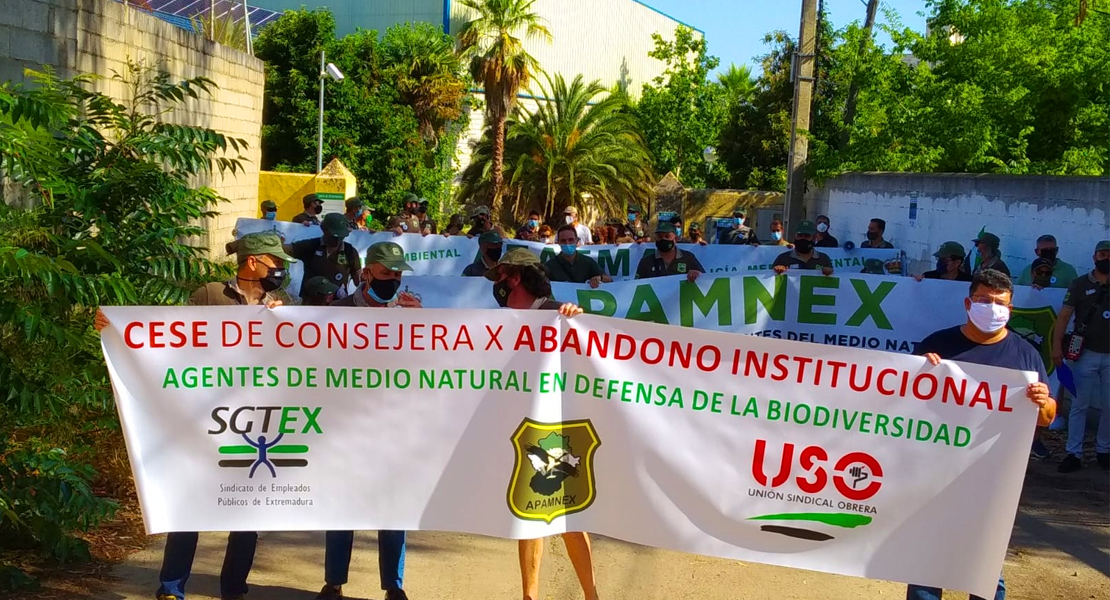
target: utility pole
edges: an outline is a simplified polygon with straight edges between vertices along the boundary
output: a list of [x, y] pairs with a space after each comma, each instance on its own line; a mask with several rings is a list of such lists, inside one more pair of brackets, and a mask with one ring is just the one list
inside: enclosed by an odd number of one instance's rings
[[324, 120], [324, 89], [326, 73], [326, 64], [325, 51], [321, 51], [321, 65], [319, 77], [319, 108], [318, 135], [317, 174], [322, 171], [323, 138]]
[[801, 23], [797, 47], [791, 62], [792, 76], [794, 87], [790, 149], [788, 164], [786, 196], [784, 211], [787, 231], [793, 234], [801, 220], [806, 179], [805, 170], [808, 154], [808, 138], [804, 135], [800, 135], [799, 131], [809, 131], [813, 93], [816, 36], [817, 0], [802, 0]]

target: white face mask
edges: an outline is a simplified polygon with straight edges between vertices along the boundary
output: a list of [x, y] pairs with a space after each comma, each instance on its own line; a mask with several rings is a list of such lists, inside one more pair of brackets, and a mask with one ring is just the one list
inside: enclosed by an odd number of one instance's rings
[[975, 303], [973, 302], [967, 312], [971, 323], [978, 329], [986, 333], [993, 333], [998, 331], [1005, 327], [1010, 317], [1010, 309], [1004, 306], [992, 303]]
[[828, 231], [828, 225], [822, 222], [823, 223], [818, 223], [816, 227], [817, 231], [821, 233], [824, 233]]
[[574, 220], [574, 217], [568, 214], [565, 218], [565, 222], [568, 224], [573, 224]]

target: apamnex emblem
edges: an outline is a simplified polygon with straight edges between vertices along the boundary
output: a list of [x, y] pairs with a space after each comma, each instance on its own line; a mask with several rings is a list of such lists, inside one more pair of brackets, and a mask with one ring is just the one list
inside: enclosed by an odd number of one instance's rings
[[525, 418], [511, 438], [515, 453], [515, 463], [507, 494], [508, 507], [520, 519], [545, 521], [549, 523], [559, 516], [583, 511], [591, 505], [596, 496], [593, 462], [594, 455], [601, 442], [589, 419], [551, 423], [541, 423]]

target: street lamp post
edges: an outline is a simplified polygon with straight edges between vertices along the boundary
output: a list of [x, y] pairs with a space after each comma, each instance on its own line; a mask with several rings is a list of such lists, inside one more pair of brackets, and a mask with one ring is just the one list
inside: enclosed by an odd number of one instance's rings
[[318, 145], [317, 166], [317, 174], [322, 171], [323, 145], [324, 109], [324, 94], [325, 78], [330, 77], [337, 82], [344, 80], [344, 76], [334, 64], [326, 63], [325, 51], [321, 51], [321, 65], [319, 78], [320, 82], [319, 95]]

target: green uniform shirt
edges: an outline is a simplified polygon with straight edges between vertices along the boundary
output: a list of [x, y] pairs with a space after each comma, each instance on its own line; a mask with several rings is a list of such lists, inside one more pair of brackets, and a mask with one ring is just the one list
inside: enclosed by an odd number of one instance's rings
[[603, 273], [598, 263], [591, 257], [583, 254], [577, 253], [572, 263], [557, 255], [551, 258], [542, 265], [550, 281], [557, 282], [586, 283], [594, 277], [603, 275]]
[[[1068, 288], [1072, 282], [1078, 277], [1078, 273], [1073, 266], [1063, 260], [1057, 259], [1054, 265], [1050, 281], [1049, 288]], [[1028, 286], [1033, 284], [1033, 280], [1031, 270], [1033, 264], [1028, 264], [1018, 276], [1015, 285], [1024, 285]]]
[[354, 281], [356, 285], [360, 282], [360, 275], [362, 267], [358, 252], [352, 245], [340, 241], [340, 247], [334, 252], [328, 252], [321, 238], [312, 238], [293, 243], [289, 247], [291, 256], [304, 263], [304, 270], [300, 295], [304, 296], [304, 284], [315, 276], [323, 276], [340, 288], [337, 297], [345, 297], [348, 281]]
[[391, 218], [387, 228], [392, 229], [399, 227], [406, 233], [421, 233], [421, 219], [414, 215], [403, 213]]
[[1071, 283], [1062, 303], [1074, 309], [1075, 328], [1081, 330], [1084, 337], [1084, 351], [1092, 351], [1102, 353], [1110, 353], [1110, 291], [1107, 284], [1103, 284], [1096, 280], [1092, 272], [1084, 276], [1078, 277]]
[[[237, 280], [233, 279], [226, 282], [211, 282], [196, 290], [186, 304], [194, 306], [215, 306], [246, 305], [247, 301], [237, 284]], [[260, 301], [260, 305], [266, 305], [281, 298], [273, 293], [266, 293]]]
[[637, 267], [635, 279], [640, 279], [687, 273], [694, 271], [705, 272], [704, 268], [693, 254], [677, 250], [675, 258], [670, 264], [665, 264], [663, 259], [657, 256], [656, 251], [648, 250], [641, 259]]
[[812, 256], [808, 259], [804, 259], [797, 254], [795, 250], [790, 250], [779, 255], [773, 262], [772, 266], [785, 266], [789, 269], [804, 269], [815, 270], [825, 267], [832, 268], [833, 266], [828, 255], [813, 250]]

